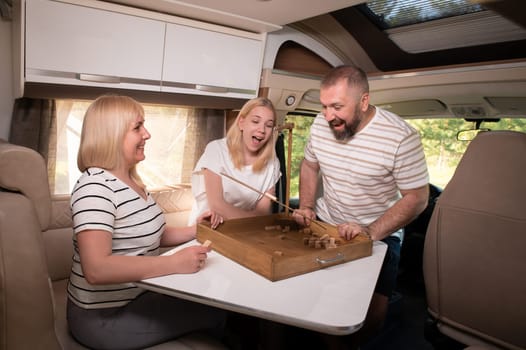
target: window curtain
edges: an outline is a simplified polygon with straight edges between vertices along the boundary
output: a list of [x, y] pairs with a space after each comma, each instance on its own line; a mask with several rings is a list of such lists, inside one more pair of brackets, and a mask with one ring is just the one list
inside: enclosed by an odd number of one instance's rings
[[[285, 151], [285, 147], [284, 136], [283, 132], [279, 132], [275, 148], [276, 152], [280, 165], [281, 176], [279, 180], [276, 185], [276, 196], [281, 203], [286, 203], [287, 183], [287, 173]], [[273, 201], [272, 206], [272, 213], [278, 213], [283, 211], [283, 207]]]
[[[10, 143], [27, 147], [39, 152], [44, 158], [48, 165], [48, 175], [54, 174], [55, 170], [56, 144], [56, 100], [25, 98], [15, 99], [11, 124], [9, 140]], [[53, 179], [53, 175], [48, 178]]]
[[183, 165], [181, 182], [186, 183], [191, 182], [191, 177], [195, 165], [205, 150], [206, 146], [210, 141], [222, 138], [225, 136], [225, 111], [212, 109], [194, 109], [191, 121], [187, 126], [186, 132], [187, 134], [184, 153], [185, 157], [185, 161]]

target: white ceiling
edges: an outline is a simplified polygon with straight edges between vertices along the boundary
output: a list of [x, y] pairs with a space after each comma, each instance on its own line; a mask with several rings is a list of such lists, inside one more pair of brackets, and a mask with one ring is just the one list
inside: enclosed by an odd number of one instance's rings
[[365, 2], [362, 0], [271, 0], [267, 1], [257, 0], [106, 0], [106, 1], [138, 7], [205, 21], [256, 32], [267, 32], [277, 30], [287, 24]]

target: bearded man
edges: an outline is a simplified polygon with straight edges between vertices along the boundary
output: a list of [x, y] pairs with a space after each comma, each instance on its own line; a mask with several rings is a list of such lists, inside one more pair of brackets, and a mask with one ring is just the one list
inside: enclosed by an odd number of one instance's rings
[[[427, 205], [429, 192], [428, 187], [429, 177], [422, 145], [418, 132], [400, 117], [390, 112], [369, 104], [369, 87], [366, 73], [357, 67], [347, 65], [334, 68], [323, 78], [320, 88], [320, 99], [323, 109], [313, 122], [300, 171], [300, 207], [293, 214], [297, 222], [307, 226], [311, 219], [317, 219], [337, 226], [340, 237], [349, 240], [361, 233], [368, 235], [372, 239], [386, 243], [388, 248], [363, 327], [357, 333], [345, 338], [345, 348], [358, 346], [380, 329], [385, 319], [390, 297], [395, 287], [403, 228], [420, 214]], [[321, 175], [323, 189], [321, 197], [316, 198], [318, 175]]]

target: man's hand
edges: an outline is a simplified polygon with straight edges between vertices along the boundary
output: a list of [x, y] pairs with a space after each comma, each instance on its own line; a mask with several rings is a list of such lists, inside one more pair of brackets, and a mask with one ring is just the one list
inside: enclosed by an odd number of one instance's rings
[[305, 226], [309, 226], [311, 221], [311, 220], [315, 220], [316, 216], [315, 211], [311, 208], [299, 208], [301, 209], [295, 209], [292, 215], [296, 222], [300, 225]]
[[355, 222], [347, 222], [349, 223], [345, 223], [337, 225], [337, 227], [339, 235], [347, 240], [351, 240], [352, 239], [360, 234], [364, 234], [369, 237], [370, 237], [369, 229], [367, 226], [363, 226]]

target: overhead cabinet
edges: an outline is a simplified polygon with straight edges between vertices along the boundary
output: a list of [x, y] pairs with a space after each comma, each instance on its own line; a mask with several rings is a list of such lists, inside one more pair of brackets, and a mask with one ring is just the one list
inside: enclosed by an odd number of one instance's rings
[[97, 1], [89, 1], [72, 3], [48, 0], [26, 0], [25, 31], [25, 81], [86, 86], [98, 86], [123, 89], [145, 90], [242, 98], [257, 97], [263, 56], [265, 34], [252, 33], [136, 9], [120, 12], [122, 6], [110, 11], [112, 5], [104, 4], [103, 8], [96, 8]]
[[159, 91], [162, 70], [165, 24], [158, 21], [92, 8], [45, 0], [27, 0], [26, 5], [26, 66], [25, 77], [26, 81], [79, 85], [100, 86]]
[[187, 93], [194, 89], [198, 90], [203, 94], [221, 94], [232, 97], [252, 97], [257, 95], [259, 85], [264, 45], [260, 37], [255, 35], [251, 38], [246, 36], [245, 37], [187, 26], [169, 23], [167, 26], [165, 55], [163, 73], [163, 84], [162, 91]]

